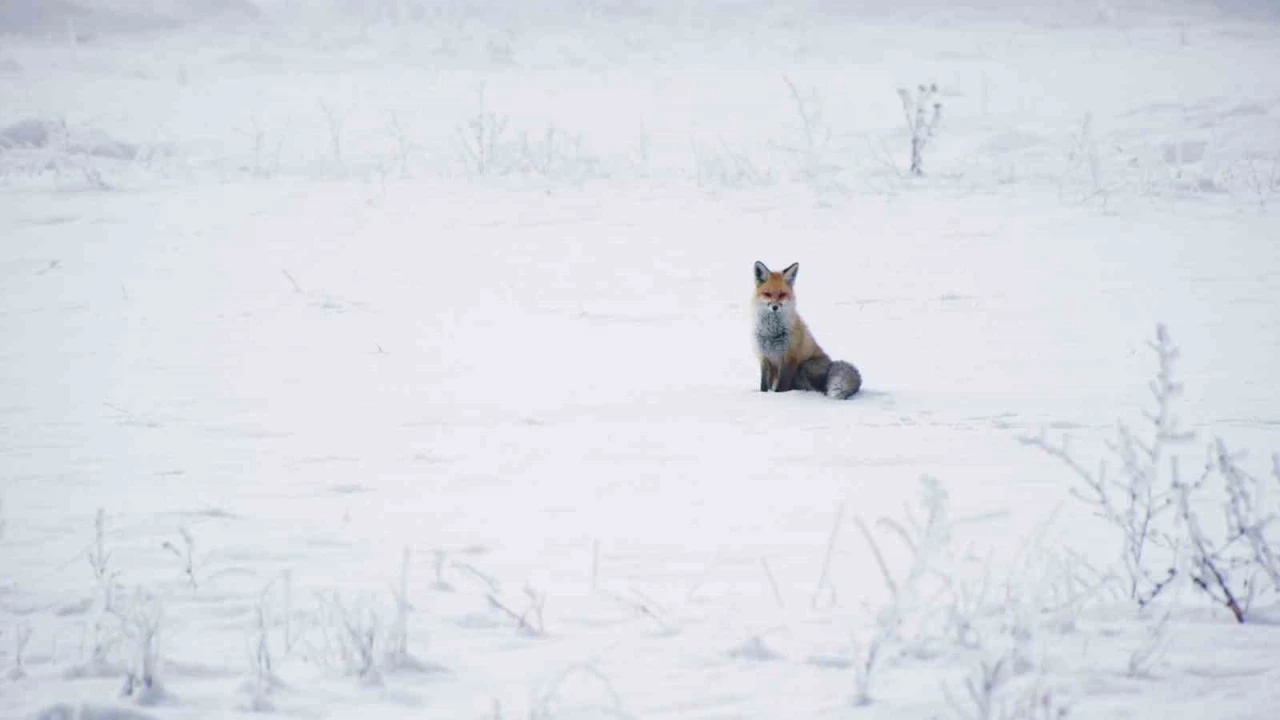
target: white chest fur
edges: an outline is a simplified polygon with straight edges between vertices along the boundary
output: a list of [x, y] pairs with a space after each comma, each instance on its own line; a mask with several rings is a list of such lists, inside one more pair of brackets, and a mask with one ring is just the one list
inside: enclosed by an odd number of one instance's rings
[[786, 352], [789, 346], [791, 337], [791, 328], [784, 315], [780, 313], [766, 311], [758, 314], [755, 330], [757, 349], [761, 356], [775, 362], [779, 361]]

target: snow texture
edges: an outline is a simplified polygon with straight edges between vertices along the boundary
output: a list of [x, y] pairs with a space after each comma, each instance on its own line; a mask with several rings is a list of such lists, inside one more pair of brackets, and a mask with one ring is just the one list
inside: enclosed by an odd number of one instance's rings
[[[1275, 590], [1260, 576], [1246, 624], [1182, 578], [1142, 611], [1124, 595], [1119, 534], [1071, 494], [1080, 484], [1069, 466], [1018, 440], [1047, 432], [1093, 470], [1120, 422], [1142, 430], [1157, 362], [1148, 344], [1161, 322], [1179, 348], [1177, 415], [1196, 438], [1174, 449], [1191, 476], [1217, 438], [1280, 500], [1270, 460], [1280, 436], [1280, 46], [1280, 21], [1269, 3], [751, 2], [384, 1], [0, 2], [0, 668], [0, 718], [210, 720], [252, 711], [298, 718], [1052, 718], [1273, 719], [1280, 704], [1280, 618]], [[759, 392], [750, 297], [752, 262], [801, 263], [797, 307], [828, 354], [857, 365], [865, 384], [852, 399]], [[900, 90], [936, 85], [941, 109], [916, 178]], [[1222, 512], [1200, 508], [1207, 534]]]

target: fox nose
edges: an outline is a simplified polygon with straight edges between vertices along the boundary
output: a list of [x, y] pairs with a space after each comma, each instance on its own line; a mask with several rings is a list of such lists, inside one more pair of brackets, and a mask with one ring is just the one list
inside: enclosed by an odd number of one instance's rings
[[770, 307], [773, 312], [777, 312], [781, 306], [775, 303], [770, 305]]

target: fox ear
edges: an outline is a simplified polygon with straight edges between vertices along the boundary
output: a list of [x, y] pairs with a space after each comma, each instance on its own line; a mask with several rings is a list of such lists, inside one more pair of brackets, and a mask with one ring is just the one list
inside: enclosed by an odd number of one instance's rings
[[782, 271], [782, 275], [784, 280], [788, 286], [793, 286], [795, 282], [798, 271], [798, 262], [792, 264]]
[[757, 261], [754, 266], [754, 273], [755, 281], [757, 286], [765, 282], [765, 281], [771, 273], [769, 269], [764, 263]]

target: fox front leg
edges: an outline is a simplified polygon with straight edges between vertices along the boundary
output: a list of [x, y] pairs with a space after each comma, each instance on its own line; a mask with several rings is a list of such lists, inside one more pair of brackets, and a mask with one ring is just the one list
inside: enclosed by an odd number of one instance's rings
[[767, 360], [761, 359], [760, 364], [761, 371], [759, 392], [766, 392], [771, 389], [774, 377], [772, 365]]
[[794, 387], [794, 383], [798, 367], [795, 363], [783, 363], [779, 371], [776, 388], [776, 392], [790, 392]]

